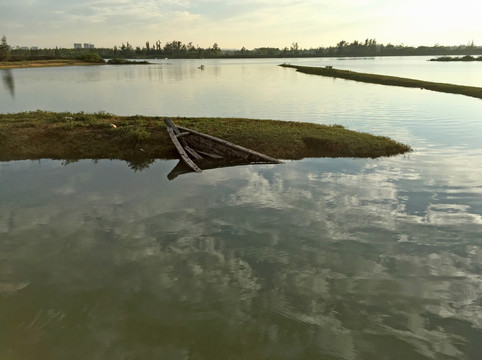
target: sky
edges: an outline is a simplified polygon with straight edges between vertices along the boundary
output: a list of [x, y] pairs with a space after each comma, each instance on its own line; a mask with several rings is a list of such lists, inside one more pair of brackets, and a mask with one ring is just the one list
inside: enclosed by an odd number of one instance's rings
[[72, 48], [74, 43], [91, 43], [98, 47], [111, 47], [129, 42], [133, 46], [144, 47], [147, 40], [152, 44], [159, 40], [163, 44], [175, 40], [207, 48], [216, 43], [223, 49], [232, 49], [266, 47], [288, 47], [297, 42], [300, 48], [312, 48], [334, 46], [341, 40], [349, 42], [375, 39], [378, 43], [410, 46], [465, 45], [472, 42], [482, 47], [482, 0], [441, 1], [437, 0], [218, 0], [0, 0], [0, 35], [5, 35], [10, 46], [37, 46], [43, 48]]

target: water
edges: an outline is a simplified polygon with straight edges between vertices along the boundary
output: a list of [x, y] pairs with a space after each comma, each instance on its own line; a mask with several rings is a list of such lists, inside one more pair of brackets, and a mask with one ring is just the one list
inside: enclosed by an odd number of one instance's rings
[[[15, 94], [5, 85], [0, 96], [3, 112], [30, 110], [108, 111], [120, 114], [251, 117], [342, 124], [348, 128], [386, 135], [410, 144], [415, 149], [410, 155], [379, 159], [306, 159], [279, 165], [258, 165], [211, 170], [198, 174], [185, 174], [170, 182], [166, 177], [177, 161], [156, 160], [146, 171], [133, 171], [124, 161], [84, 160], [69, 164], [54, 160], [0, 162], [0, 358], [12, 359], [412, 359], [478, 359], [481, 353], [482, 175], [482, 102], [461, 96], [348, 82], [304, 75], [275, 66], [273, 61], [204, 61], [205, 71], [197, 69], [201, 61], [160, 61], [151, 67], [112, 67], [12, 70]], [[359, 67], [372, 67], [383, 59], [355, 60]], [[409, 58], [412, 70], [417, 59]]]

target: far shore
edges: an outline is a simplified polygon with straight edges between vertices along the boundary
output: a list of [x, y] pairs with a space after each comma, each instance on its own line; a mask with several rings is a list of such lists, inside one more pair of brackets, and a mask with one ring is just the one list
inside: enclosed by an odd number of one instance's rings
[[[179, 157], [169, 137], [162, 117], [134, 116], [120, 116], [102, 112], [93, 114], [83, 113], [63, 113], [40, 111], [9, 114], [0, 114], [0, 161], [49, 158], [54, 159], [120, 159], [132, 162], [146, 162], [156, 159], [173, 159]], [[410, 147], [387, 137], [352, 131], [338, 125], [323, 125], [297, 122], [225, 118], [172, 118], [175, 124], [212, 135], [279, 159], [300, 159], [308, 157], [351, 157], [374, 158], [401, 154], [412, 151]]]

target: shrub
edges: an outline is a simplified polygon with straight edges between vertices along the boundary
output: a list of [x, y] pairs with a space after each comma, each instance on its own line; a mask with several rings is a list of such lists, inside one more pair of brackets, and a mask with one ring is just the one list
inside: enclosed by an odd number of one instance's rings
[[103, 63], [105, 62], [103, 58], [98, 55], [97, 53], [91, 52], [90, 53], [84, 54], [81, 55], [77, 57], [77, 59], [85, 62], [92, 63]]
[[121, 130], [124, 134], [125, 139], [127, 143], [134, 144], [138, 144], [150, 138], [151, 134], [147, 131], [143, 129], [129, 126], [121, 128]]

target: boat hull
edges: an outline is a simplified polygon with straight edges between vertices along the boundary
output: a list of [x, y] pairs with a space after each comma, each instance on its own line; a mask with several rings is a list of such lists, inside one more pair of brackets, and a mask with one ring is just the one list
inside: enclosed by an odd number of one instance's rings
[[182, 159], [188, 167], [194, 171], [198, 172], [202, 172], [201, 164], [206, 163], [206, 159], [218, 161], [221, 164], [226, 164], [226, 161], [232, 161], [245, 164], [254, 163], [263, 163], [278, 164], [282, 162], [274, 158], [258, 152], [240, 146], [219, 138], [190, 129], [174, 125], [171, 119], [167, 118], [164, 121], [171, 139]]

